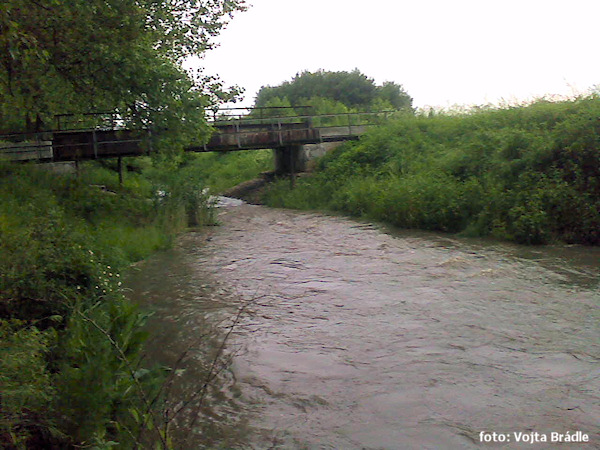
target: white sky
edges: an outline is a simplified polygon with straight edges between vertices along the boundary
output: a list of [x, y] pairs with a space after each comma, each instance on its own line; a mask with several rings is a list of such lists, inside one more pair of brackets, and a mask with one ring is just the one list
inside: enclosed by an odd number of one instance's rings
[[359, 70], [379, 83], [393, 81], [403, 85], [417, 107], [483, 104], [532, 99], [544, 95], [571, 95], [581, 93], [600, 83], [600, 0], [293, 0], [248, 0], [253, 6], [246, 12], [238, 14], [216, 40], [220, 45], [199, 62], [207, 74], [219, 75], [226, 85], [236, 84], [246, 89], [243, 105], [250, 106], [262, 85], [278, 85], [304, 70]]

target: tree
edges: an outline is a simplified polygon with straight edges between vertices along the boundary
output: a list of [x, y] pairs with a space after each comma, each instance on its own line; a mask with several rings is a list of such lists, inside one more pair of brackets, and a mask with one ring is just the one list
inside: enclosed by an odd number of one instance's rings
[[405, 110], [412, 109], [412, 99], [404, 90], [402, 86], [392, 82], [387, 81], [383, 83], [383, 85], [377, 87], [377, 98], [390, 104], [393, 109], [400, 110]]
[[5, 131], [50, 127], [54, 114], [99, 111], [117, 112], [133, 126], [161, 130], [161, 141], [173, 145], [197, 138], [205, 126], [203, 109], [219, 98], [230, 100], [240, 92], [235, 89], [225, 89], [216, 78], [187, 73], [182, 67], [183, 60], [190, 55], [200, 55], [212, 46], [212, 39], [225, 25], [234, 12], [246, 9], [242, 0], [5, 0], [0, 16], [0, 125]]
[[386, 106], [397, 109], [412, 109], [412, 99], [401, 86], [392, 82], [387, 82], [380, 86], [376, 86], [374, 81], [356, 69], [351, 72], [342, 71], [338, 72], [323, 71], [311, 72], [305, 71], [295, 76], [291, 81], [287, 81], [278, 86], [273, 87], [269, 86], [262, 87], [256, 97], [255, 106], [266, 106], [275, 98], [287, 98], [293, 107], [300, 106], [309, 99], [321, 98], [341, 103], [346, 107], [356, 110], [367, 110], [376, 107]]

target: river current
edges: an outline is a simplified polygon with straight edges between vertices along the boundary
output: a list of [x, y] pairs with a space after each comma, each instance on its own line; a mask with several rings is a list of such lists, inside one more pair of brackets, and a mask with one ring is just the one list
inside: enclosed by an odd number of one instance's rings
[[[543, 441], [532, 447], [515, 441], [517, 433], [550, 440], [551, 434], [582, 431], [592, 442], [567, 445], [560, 448], [600, 448], [600, 412], [600, 249], [571, 246], [531, 247], [412, 231], [397, 231], [339, 217], [224, 202], [219, 213], [220, 226], [185, 235], [174, 248], [139, 264], [128, 278], [129, 298], [156, 312], [149, 322], [148, 360], [181, 368], [170, 393], [173, 409], [189, 400], [191, 405], [180, 415], [178, 435], [180, 448], [459, 449], [495, 446], [480, 442], [481, 432], [505, 434], [509, 441], [495, 445], [504, 448], [554, 448], [557, 444]], [[208, 389], [198, 394], [208, 374], [212, 374]]]

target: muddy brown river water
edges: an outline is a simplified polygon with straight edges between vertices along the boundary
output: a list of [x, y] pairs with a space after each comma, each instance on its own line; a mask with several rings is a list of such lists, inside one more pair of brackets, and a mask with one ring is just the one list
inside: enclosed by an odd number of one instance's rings
[[[490, 241], [472, 240], [428, 233], [387, 230], [346, 218], [233, 204], [220, 209], [221, 226], [185, 235], [174, 249], [144, 261], [129, 277], [130, 298], [157, 312], [148, 325], [153, 337], [148, 350], [149, 360], [171, 365], [189, 348], [178, 386], [171, 395], [179, 402], [191, 398], [204, 379], [206, 369], [240, 306], [244, 310], [226, 343], [224, 354], [232, 363], [220, 372], [205, 395], [199, 421], [181, 420], [180, 448], [456, 449], [488, 447], [513, 448], [600, 448], [600, 274], [600, 249], [568, 246], [529, 248]], [[552, 442], [552, 433], [587, 433], [590, 442], [563, 444]], [[494, 431], [506, 443], [482, 443], [480, 438], [493, 439]]]

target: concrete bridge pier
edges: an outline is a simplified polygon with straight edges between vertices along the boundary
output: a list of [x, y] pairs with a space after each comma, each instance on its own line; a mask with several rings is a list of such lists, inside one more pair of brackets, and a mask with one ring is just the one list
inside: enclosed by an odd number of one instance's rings
[[282, 147], [274, 149], [275, 171], [276, 175], [293, 174], [298, 172], [302, 172], [306, 170], [306, 156], [302, 145], [290, 145]]

